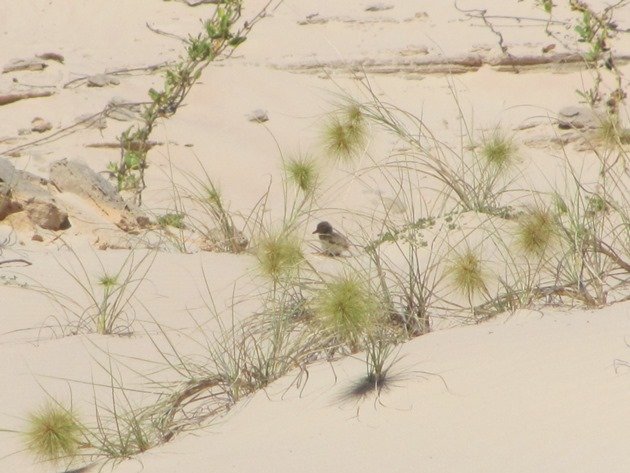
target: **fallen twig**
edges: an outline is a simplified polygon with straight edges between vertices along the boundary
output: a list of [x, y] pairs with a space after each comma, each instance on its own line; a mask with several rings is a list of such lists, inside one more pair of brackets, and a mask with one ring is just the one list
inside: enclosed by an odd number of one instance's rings
[[29, 266], [33, 264], [32, 263], [24, 259], [18, 258], [16, 259], [9, 259], [0, 261], [0, 265], [2, 265], [12, 263], [24, 263]]
[[[148, 150], [156, 146], [163, 145], [163, 142], [150, 141], [144, 142], [137, 140], [135, 141], [126, 143], [126, 149], [134, 151], [143, 150]], [[117, 149], [121, 148], [121, 142], [103, 142], [101, 143], [91, 143], [85, 144], [85, 147], [96, 148], [100, 148]]]
[[149, 25], [148, 21], [147, 23], [145, 23], [146, 27], [151, 31], [157, 34], [173, 38], [184, 42], [188, 41], [186, 39], [172, 33], [170, 33], [160, 30]]
[[[104, 74], [111, 75], [122, 75], [131, 73], [136, 72], [147, 72], [151, 73], [156, 71], [162, 68], [167, 67], [172, 63], [167, 61], [161, 63], [147, 66], [132, 68], [126, 68], [109, 71], [104, 72]], [[67, 88], [71, 85], [76, 84], [75, 87], [78, 86], [78, 82], [88, 81], [87, 80], [94, 75], [93, 74], [76, 78], [64, 84], [62, 88]]]

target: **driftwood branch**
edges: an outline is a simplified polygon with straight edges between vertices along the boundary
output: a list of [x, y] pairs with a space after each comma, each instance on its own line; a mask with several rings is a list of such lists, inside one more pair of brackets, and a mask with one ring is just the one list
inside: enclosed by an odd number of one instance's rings
[[52, 91], [32, 91], [30, 92], [25, 92], [9, 94], [4, 95], [0, 95], [0, 106], [12, 103], [20, 100], [32, 98], [47, 97], [52, 95], [55, 93]]

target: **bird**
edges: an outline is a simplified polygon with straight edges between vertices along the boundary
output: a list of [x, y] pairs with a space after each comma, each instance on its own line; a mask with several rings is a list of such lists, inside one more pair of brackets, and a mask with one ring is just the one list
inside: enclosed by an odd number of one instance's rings
[[318, 234], [320, 240], [322, 245], [322, 254], [329, 256], [341, 256], [344, 251], [350, 251], [350, 241], [343, 235], [335, 231], [330, 223], [326, 221], [320, 221], [318, 224], [313, 234]]

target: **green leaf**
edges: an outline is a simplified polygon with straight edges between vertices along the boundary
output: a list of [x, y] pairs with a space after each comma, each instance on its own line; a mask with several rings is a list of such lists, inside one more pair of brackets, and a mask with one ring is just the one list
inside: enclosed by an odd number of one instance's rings
[[124, 156], [124, 160], [125, 166], [129, 169], [133, 170], [137, 170], [141, 168], [142, 162], [142, 157], [139, 153], [132, 151], [127, 151]]
[[151, 88], [148, 93], [152, 101], [158, 103], [160, 102], [163, 96], [163, 93], [159, 92], [152, 88]]
[[246, 37], [242, 36], [236, 36], [229, 41], [228, 44], [233, 47], [236, 47], [242, 43], [246, 41]]

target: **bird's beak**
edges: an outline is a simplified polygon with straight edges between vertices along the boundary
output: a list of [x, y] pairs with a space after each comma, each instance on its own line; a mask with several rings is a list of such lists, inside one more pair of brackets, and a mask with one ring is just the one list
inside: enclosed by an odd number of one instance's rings
[[317, 228], [316, 230], [311, 233], [314, 234], [318, 233]]

